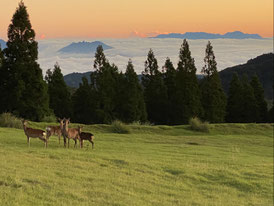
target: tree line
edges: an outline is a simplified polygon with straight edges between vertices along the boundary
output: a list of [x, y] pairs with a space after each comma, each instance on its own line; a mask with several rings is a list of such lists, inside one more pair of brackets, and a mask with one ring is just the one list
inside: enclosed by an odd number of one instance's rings
[[116, 65], [109, 62], [104, 53], [102, 46], [98, 47], [95, 54], [94, 69], [90, 77], [90, 83], [84, 77], [78, 89], [72, 94], [64, 81], [60, 66], [56, 63], [53, 69], [48, 69], [44, 80], [41, 68], [37, 62], [38, 56], [38, 44], [35, 40], [35, 33], [32, 28], [24, 2], [20, 2], [8, 30], [8, 37], [7, 48], [0, 50], [0, 112], [10, 112], [18, 116], [31, 120], [40, 121], [46, 116], [53, 114], [57, 117], [72, 117], [73, 121], [81, 123], [109, 123], [117, 119], [127, 123], [138, 121], [143, 122], [148, 121], [155, 124], [167, 124], [171, 125], [186, 124], [192, 116], [212, 123], [227, 122], [263, 122], [272, 121], [273, 108], [268, 112], [263, 93], [263, 88], [255, 74], [250, 82], [246, 76], [241, 79], [235, 74], [230, 84], [230, 89], [227, 98], [223, 90], [217, 69], [217, 64], [211, 43], [207, 44], [205, 52], [204, 65], [201, 72], [205, 75], [201, 80], [197, 80], [195, 61], [192, 57], [188, 42], [184, 39], [179, 52], [179, 61], [175, 67], [168, 57], [163, 67], [159, 68], [158, 63], [153, 51], [149, 50], [140, 81], [134, 69], [133, 63], [130, 59], [124, 73], [120, 71]]

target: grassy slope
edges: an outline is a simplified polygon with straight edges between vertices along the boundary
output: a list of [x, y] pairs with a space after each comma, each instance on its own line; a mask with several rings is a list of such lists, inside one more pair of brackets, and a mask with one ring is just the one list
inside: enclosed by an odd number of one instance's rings
[[[0, 205], [155, 205], [273, 205], [273, 126], [268, 124], [257, 125], [253, 124], [221, 124], [212, 126], [209, 134], [189, 131], [186, 126], [131, 126], [132, 134], [112, 134], [108, 125], [99, 125], [87, 126], [83, 129], [95, 133], [95, 149], [91, 151], [91, 145], [85, 142], [85, 148], [81, 150], [72, 148], [66, 149], [58, 145], [57, 137], [51, 137], [48, 149], [43, 149], [43, 142], [37, 139], [31, 139], [31, 148], [28, 148], [25, 135], [22, 130], [14, 129], [0, 128]], [[44, 128], [46, 123], [32, 123], [33, 127]]]

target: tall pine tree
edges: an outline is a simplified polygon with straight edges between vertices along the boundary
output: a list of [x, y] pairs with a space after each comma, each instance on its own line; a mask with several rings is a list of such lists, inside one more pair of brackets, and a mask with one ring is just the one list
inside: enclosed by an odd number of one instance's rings
[[176, 124], [184, 124], [188, 123], [189, 119], [192, 117], [198, 116], [202, 113], [201, 98], [197, 77], [196, 74], [196, 69], [195, 65], [194, 60], [191, 56], [191, 52], [190, 52], [188, 43], [185, 38], [180, 49], [179, 56], [179, 60], [177, 69], [176, 82], [176, 98], [177, 120]]
[[140, 85], [138, 77], [135, 71], [134, 72], [134, 67], [131, 60], [129, 60], [126, 70], [125, 74], [120, 73], [120, 79], [118, 87], [119, 87], [119, 94], [116, 99], [118, 100], [117, 105], [117, 112], [120, 120], [124, 122], [131, 123], [135, 121], [139, 121], [142, 122], [146, 121], [147, 116], [146, 111], [143, 94], [143, 91], [141, 85]]
[[226, 97], [223, 90], [220, 79], [217, 69], [217, 64], [213, 50], [213, 48], [210, 42], [209, 41], [206, 48], [204, 62], [205, 64], [201, 72], [205, 74], [205, 76], [203, 80], [202, 79], [201, 85], [202, 103], [204, 111], [204, 119], [213, 123], [222, 122], [223, 122], [225, 117], [226, 111]]
[[241, 115], [242, 107], [244, 107], [242, 99], [243, 98], [242, 96], [243, 90], [241, 81], [240, 81], [237, 73], [234, 73], [231, 81], [228, 95], [227, 106], [227, 112], [226, 121], [231, 123], [233, 122], [237, 123], [242, 121]]
[[109, 123], [116, 119], [117, 119], [116, 106], [117, 108], [117, 95], [119, 79], [119, 74], [117, 66], [113, 64], [111, 65], [107, 60], [104, 54], [102, 46], [98, 46], [95, 55], [94, 67], [95, 71], [91, 74], [91, 88], [95, 91], [97, 99], [95, 99], [97, 107], [96, 110], [96, 114], [97, 118], [100, 123]]
[[167, 88], [167, 99], [168, 97], [167, 106], [167, 124], [174, 124], [177, 116], [178, 115], [176, 109], [176, 71], [173, 65], [173, 64], [169, 58], [166, 58], [165, 64], [163, 67], [163, 79], [165, 84]]
[[162, 73], [158, 70], [158, 64], [157, 60], [154, 55], [153, 51], [150, 49], [147, 56], [147, 60], [145, 62], [145, 68], [143, 72], [142, 73], [142, 83], [144, 87], [144, 97], [147, 109], [148, 119], [151, 122], [157, 124], [166, 124], [167, 122], [167, 89], [165, 85], [162, 77]]
[[30, 22], [26, 7], [22, 0], [14, 14], [8, 29], [8, 37], [7, 48], [4, 49], [5, 60], [0, 74], [4, 80], [3, 84], [5, 92], [1, 95], [2, 97], [0, 100], [4, 106], [4, 110], [12, 112], [24, 118], [35, 120], [40, 120], [49, 113], [49, 102], [46, 82], [43, 80], [42, 71], [37, 61], [38, 55], [38, 44], [35, 40], [35, 33]]
[[256, 99], [256, 103], [258, 107], [258, 117], [256, 121], [257, 122], [267, 122], [267, 104], [264, 98], [264, 91], [262, 86], [257, 75], [254, 75], [252, 78], [250, 83], [253, 89], [255, 98]]
[[48, 92], [50, 100], [49, 103], [50, 109], [52, 109], [53, 110], [55, 115], [60, 118], [66, 117], [70, 117], [71, 115], [71, 99], [70, 94], [68, 90], [68, 88], [64, 80], [63, 74], [62, 74], [60, 66], [56, 63], [52, 72], [49, 68], [49, 70], [47, 70], [46, 76], [45, 78], [48, 84]]

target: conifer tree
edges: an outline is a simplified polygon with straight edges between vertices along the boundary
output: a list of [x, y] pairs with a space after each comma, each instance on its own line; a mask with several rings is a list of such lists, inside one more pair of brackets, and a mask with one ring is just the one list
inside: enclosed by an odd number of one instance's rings
[[191, 117], [199, 116], [202, 112], [201, 99], [199, 87], [198, 82], [196, 75], [196, 69], [195, 65], [194, 60], [191, 56], [191, 52], [190, 52], [188, 43], [185, 38], [180, 49], [179, 56], [179, 60], [177, 69], [176, 82], [176, 100], [177, 116], [178, 118], [176, 124], [183, 124], [187, 123]]
[[0, 103], [1, 101], [0, 108], [0, 114], [5, 111], [6, 107], [6, 105], [4, 105], [5, 102], [3, 98], [3, 97], [7, 96], [5, 94], [5, 77], [3, 69], [4, 58], [3, 51], [1, 49], [1, 44], [0, 46]]
[[30, 22], [26, 7], [22, 0], [14, 14], [8, 29], [8, 37], [7, 48], [4, 49], [4, 53], [5, 59], [1, 75], [3, 75], [5, 82], [4, 90], [7, 91], [3, 94], [2, 103], [6, 106], [5, 110], [15, 113], [24, 118], [35, 120], [40, 120], [49, 113], [49, 107], [46, 81], [43, 80], [42, 71], [37, 61], [38, 55], [38, 44], [35, 40], [35, 33]]
[[253, 89], [255, 98], [256, 99], [256, 103], [258, 107], [258, 117], [256, 121], [257, 122], [267, 122], [267, 104], [264, 98], [264, 91], [262, 86], [257, 75], [254, 75], [252, 78], [250, 83]]
[[204, 119], [213, 123], [219, 122], [223, 122], [225, 117], [226, 111], [226, 97], [223, 90], [220, 79], [217, 69], [217, 64], [213, 50], [213, 48], [210, 42], [208, 42], [205, 53], [206, 54], [204, 60], [205, 65], [204, 66], [201, 72], [205, 74], [205, 76], [201, 84], [201, 88], [202, 102], [204, 113]]
[[176, 106], [176, 71], [173, 65], [173, 64], [169, 58], [166, 58], [165, 64], [163, 67], [163, 78], [165, 85], [167, 88], [167, 99], [168, 97], [167, 106], [167, 124], [174, 124], [178, 114], [177, 115]]
[[102, 46], [98, 46], [95, 56], [94, 67], [95, 71], [91, 74], [91, 85], [96, 94], [97, 99], [94, 99], [97, 103], [96, 113], [97, 119], [100, 123], [109, 123], [116, 119], [117, 115], [115, 112], [117, 106], [116, 101], [116, 97], [118, 89], [119, 74], [117, 66], [113, 64], [111, 65], [107, 60], [103, 52]]
[[121, 100], [119, 104], [123, 108], [121, 112], [123, 117], [122, 116], [122, 121], [130, 123], [136, 121], [138, 121], [145, 122], [147, 118], [146, 110], [145, 106], [143, 93], [141, 85], [140, 85], [138, 77], [135, 71], [134, 72], [134, 67], [131, 60], [129, 60], [126, 70], [125, 74], [123, 75], [124, 79], [125, 80], [119, 83], [124, 82], [123, 87], [123, 93], [122, 98], [118, 98]]
[[238, 73], [234, 73], [231, 81], [228, 95], [227, 106], [227, 112], [226, 121], [229, 122], [233, 122], [237, 123], [242, 121], [241, 114], [242, 107], [244, 107], [242, 99], [242, 84], [238, 77]]
[[243, 89], [242, 92], [242, 109], [241, 113], [242, 117], [242, 122], [249, 123], [254, 122], [258, 119], [259, 113], [259, 108], [257, 104], [253, 89], [249, 82], [248, 77], [247, 75], [243, 75], [242, 80]]
[[97, 115], [96, 110], [98, 107], [96, 99], [97, 99], [96, 93], [92, 87], [88, 83], [88, 82], [87, 78], [83, 77], [82, 79], [82, 83], [80, 83], [79, 87], [73, 95], [72, 97], [73, 117], [73, 121], [86, 124], [98, 123], [102, 123], [100, 122], [99, 122], [96, 115]]
[[167, 104], [167, 89], [164, 83], [161, 72], [158, 69], [158, 64], [157, 60], [154, 55], [153, 51], [150, 49], [148, 53], [147, 59], [145, 63], [145, 68], [143, 72], [142, 73], [142, 83], [144, 87], [144, 97], [146, 105], [148, 117], [148, 120], [156, 124], [166, 124], [167, 122], [167, 110], [166, 112]]
[[56, 63], [53, 70], [48, 69], [45, 78], [48, 84], [48, 92], [50, 100], [49, 103], [50, 109], [52, 109], [53, 110], [55, 115], [60, 118], [66, 117], [70, 117], [71, 115], [71, 99], [70, 94], [68, 90], [68, 88], [64, 80], [63, 74], [62, 74], [60, 66]]

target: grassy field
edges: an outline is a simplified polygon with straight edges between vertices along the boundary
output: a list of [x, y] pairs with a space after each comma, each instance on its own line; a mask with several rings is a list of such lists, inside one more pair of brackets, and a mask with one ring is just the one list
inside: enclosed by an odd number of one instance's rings
[[[85, 141], [83, 149], [73, 147], [73, 140], [69, 149], [58, 144], [57, 137], [51, 136], [47, 150], [44, 146], [43, 142], [37, 139], [31, 139], [31, 147], [29, 148], [23, 130], [7, 128], [0, 128], [0, 205], [92, 205], [141, 205], [211, 205], [229, 206], [236, 205], [273, 205], [273, 125], [267, 124], [218, 124], [210, 126], [210, 133], [202, 133], [189, 130], [189, 126], [149, 126], [131, 125], [131, 134], [122, 134], [112, 133], [109, 125], [97, 125], [85, 126], [84, 130], [95, 134], [95, 149], [91, 150], [91, 144]], [[31, 127], [45, 128], [46, 123], [32, 123]]]

